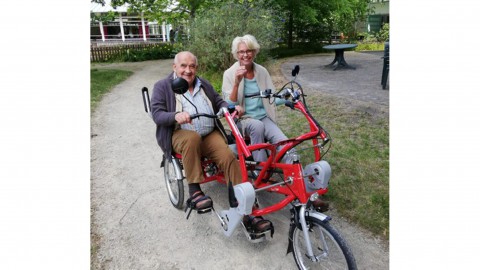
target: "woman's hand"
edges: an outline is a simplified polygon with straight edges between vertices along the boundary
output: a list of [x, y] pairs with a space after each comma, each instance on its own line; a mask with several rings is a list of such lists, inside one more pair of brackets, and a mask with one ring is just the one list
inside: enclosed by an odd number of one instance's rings
[[235, 105], [235, 109], [238, 113], [238, 116], [241, 117], [244, 113], [245, 112], [243, 107], [239, 105]]
[[236, 70], [235, 77], [235, 85], [239, 85], [241, 81], [247, 73], [246, 67], [244, 66], [238, 66], [240, 67]]

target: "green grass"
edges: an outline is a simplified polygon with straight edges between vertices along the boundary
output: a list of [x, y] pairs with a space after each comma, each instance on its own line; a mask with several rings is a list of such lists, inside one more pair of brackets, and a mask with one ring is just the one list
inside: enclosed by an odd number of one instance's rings
[[90, 70], [91, 96], [90, 100], [91, 102], [91, 110], [94, 110], [104, 94], [110, 90], [116, 85], [120, 83], [134, 73], [130, 71], [110, 69], [92, 69]]

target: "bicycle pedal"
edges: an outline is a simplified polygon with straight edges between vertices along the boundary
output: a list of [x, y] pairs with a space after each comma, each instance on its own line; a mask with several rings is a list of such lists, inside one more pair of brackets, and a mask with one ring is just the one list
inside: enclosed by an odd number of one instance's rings
[[265, 241], [267, 237], [266, 238], [267, 234], [271, 232], [271, 229], [269, 229], [263, 232], [254, 232], [246, 228], [242, 221], [242, 227], [245, 234], [250, 243], [259, 243]]
[[[197, 211], [197, 214], [203, 214], [211, 212], [213, 208], [213, 206], [208, 208], [202, 209], [195, 209]], [[188, 212], [186, 216], [187, 221], [191, 213], [194, 209], [194, 208], [193, 208], [189, 206], [188, 205], [185, 209], [185, 211], [186, 213], [188, 209]]]
[[246, 234], [248, 241], [254, 243], [258, 243], [262, 242], [266, 240], [266, 232], [270, 231], [269, 230], [261, 233], [247, 232]]
[[213, 207], [209, 207], [211, 208], [208, 208], [197, 210], [198, 215], [199, 214], [203, 214], [208, 213], [212, 211]]

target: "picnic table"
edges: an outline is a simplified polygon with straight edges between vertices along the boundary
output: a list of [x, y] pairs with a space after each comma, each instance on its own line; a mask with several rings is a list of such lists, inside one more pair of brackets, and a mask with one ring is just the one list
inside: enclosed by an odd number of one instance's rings
[[[335, 70], [338, 68], [344, 68], [355, 69], [355, 67], [348, 65], [349, 64], [345, 61], [344, 54], [345, 49], [349, 49], [357, 47], [357, 44], [338, 44], [334, 45], [328, 45], [323, 47], [324, 49], [331, 50], [335, 50], [335, 57], [333, 61], [329, 64], [325, 66], [333, 66]], [[333, 64], [337, 63], [338, 64], [334, 66]]]

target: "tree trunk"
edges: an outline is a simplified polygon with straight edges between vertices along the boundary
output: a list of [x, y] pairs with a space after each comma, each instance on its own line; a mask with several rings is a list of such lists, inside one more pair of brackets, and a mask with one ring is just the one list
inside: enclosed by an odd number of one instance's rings
[[289, 49], [293, 48], [293, 12], [289, 12], [289, 16], [288, 31], [289, 31], [288, 36], [288, 47]]

